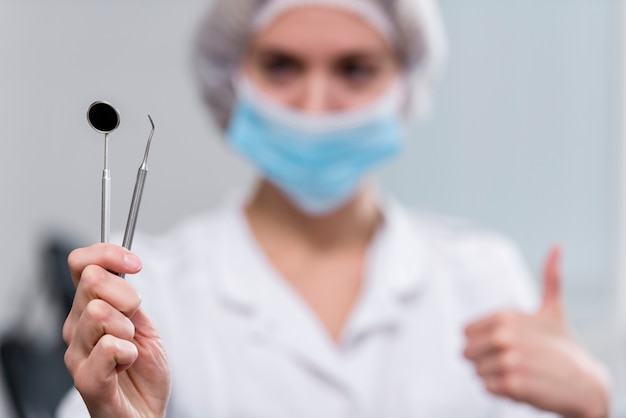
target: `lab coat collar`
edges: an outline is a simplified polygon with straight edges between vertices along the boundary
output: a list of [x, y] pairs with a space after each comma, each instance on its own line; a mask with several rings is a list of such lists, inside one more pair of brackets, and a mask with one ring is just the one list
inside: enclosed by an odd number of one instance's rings
[[387, 198], [383, 204], [385, 223], [377, 235], [369, 251], [367, 274], [361, 298], [348, 323], [344, 336], [344, 342], [348, 344], [375, 330], [400, 326], [405, 308], [416, 301], [426, 282], [425, 272], [427, 261], [427, 247], [410, 215], [401, 205], [391, 198]]
[[262, 341], [266, 344], [277, 345], [281, 351], [286, 349], [294, 358], [316, 372], [316, 374], [349, 395], [349, 387], [346, 376], [342, 371], [341, 360], [332, 342], [318, 320], [291, 287], [281, 278], [257, 245], [250, 230], [242, 206], [233, 209], [224, 222], [224, 231], [228, 233], [228, 248], [224, 245], [218, 260], [221, 270], [217, 276], [218, 291], [222, 300], [232, 312], [248, 316], [251, 327], [250, 342]]
[[347, 378], [343, 373], [341, 348], [349, 348], [351, 343], [377, 330], [400, 325], [403, 311], [407, 304], [414, 300], [423, 284], [424, 246], [417, 236], [413, 222], [403, 208], [393, 200], [386, 200], [383, 206], [384, 225], [379, 231], [369, 251], [368, 272], [362, 295], [349, 320], [339, 348], [330, 338], [319, 320], [291, 287], [278, 274], [256, 243], [247, 223], [243, 209], [243, 202], [227, 217], [224, 227], [229, 234], [227, 246], [223, 246], [219, 259], [222, 271], [217, 275], [218, 289], [223, 301], [236, 312], [251, 316], [254, 334], [287, 347], [292, 353], [325, 378], [348, 391]]
[[[427, 262], [427, 247], [410, 214], [405, 208], [392, 198], [388, 197], [383, 200], [382, 206], [384, 222], [368, 251], [368, 261], [366, 282], [362, 298], [377, 302], [384, 300], [390, 300], [402, 304], [413, 298], [425, 282], [423, 273]], [[224, 225], [230, 245], [222, 247], [221, 259], [223, 268], [239, 267], [237, 272], [231, 271], [218, 274], [218, 287], [225, 298], [239, 309], [249, 312], [256, 311], [264, 304], [262, 296], [270, 296], [264, 282], [253, 277], [260, 273], [275, 275], [275, 279], [279, 278], [277, 273], [265, 257], [250, 231], [244, 211], [245, 199], [238, 195], [230, 198], [225, 206], [226, 218]], [[262, 271], [255, 271], [250, 263], [250, 255], [255, 266]], [[245, 255], [241, 256], [241, 251], [245, 251]]]

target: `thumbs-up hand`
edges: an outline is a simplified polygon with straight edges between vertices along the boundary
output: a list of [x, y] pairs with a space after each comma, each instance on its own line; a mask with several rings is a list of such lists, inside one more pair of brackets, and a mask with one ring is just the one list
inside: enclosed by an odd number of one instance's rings
[[544, 276], [542, 300], [540, 310], [538, 315], [548, 318], [552, 318], [555, 322], [558, 321], [564, 326], [566, 325], [565, 321], [564, 312], [561, 295], [560, 270], [559, 272], [561, 252], [560, 247], [554, 247], [550, 252], [546, 261], [544, 272]]
[[473, 363], [486, 388], [490, 393], [532, 405], [543, 410], [557, 413], [565, 417], [596, 418], [609, 417], [609, 390], [608, 377], [603, 367], [594, 360], [573, 338], [568, 330], [561, 297], [559, 265], [560, 259], [560, 248], [553, 248], [549, 254], [545, 267], [543, 294], [539, 311], [533, 314], [511, 311], [499, 312], [468, 325], [465, 330], [467, 341], [463, 355]]

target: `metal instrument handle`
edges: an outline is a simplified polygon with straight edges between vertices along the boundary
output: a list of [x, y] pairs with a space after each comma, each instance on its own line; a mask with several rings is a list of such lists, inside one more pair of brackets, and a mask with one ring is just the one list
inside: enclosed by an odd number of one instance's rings
[[111, 190], [110, 186], [111, 182], [110, 172], [108, 169], [104, 169], [102, 176], [102, 193], [101, 216], [101, 243], [109, 243], [110, 221], [110, 198]]
[[126, 227], [122, 246], [131, 250], [134, 235], [143, 192], [144, 185], [148, 170], [142, 166], [138, 169], [137, 178], [132, 198]]
[[[129, 250], [131, 249], [136, 226], [147, 173], [147, 164], [150, 147], [155, 127], [152, 119], [150, 115], [148, 116], [151, 126], [151, 131], [147, 143], [143, 160], [139, 168], [130, 207], [122, 246]], [[120, 273], [120, 277], [124, 278], [126, 276]]]

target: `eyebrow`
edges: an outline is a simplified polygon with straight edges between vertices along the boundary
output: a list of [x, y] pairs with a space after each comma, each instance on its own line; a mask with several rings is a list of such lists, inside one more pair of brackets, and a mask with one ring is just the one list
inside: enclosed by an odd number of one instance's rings
[[251, 50], [252, 54], [259, 56], [263, 58], [270, 57], [285, 57], [297, 61], [302, 61], [298, 54], [286, 49], [279, 48], [273, 47], [256, 47]]
[[[257, 45], [251, 47], [249, 53], [263, 57], [269, 57], [276, 56], [288, 58], [300, 63], [304, 62], [298, 51], [293, 49], [274, 45]], [[337, 54], [336, 59], [338, 61], [345, 61], [363, 59], [378, 59], [385, 55], [388, 51], [378, 48], [360, 49], [353, 49]]]

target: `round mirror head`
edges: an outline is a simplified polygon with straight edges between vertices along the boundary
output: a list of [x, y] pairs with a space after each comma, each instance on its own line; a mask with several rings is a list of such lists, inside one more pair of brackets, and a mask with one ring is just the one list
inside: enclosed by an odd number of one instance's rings
[[87, 118], [90, 125], [93, 129], [100, 133], [107, 134], [115, 130], [119, 126], [120, 120], [119, 112], [112, 106], [108, 103], [101, 101], [96, 101], [90, 105], [87, 114]]

